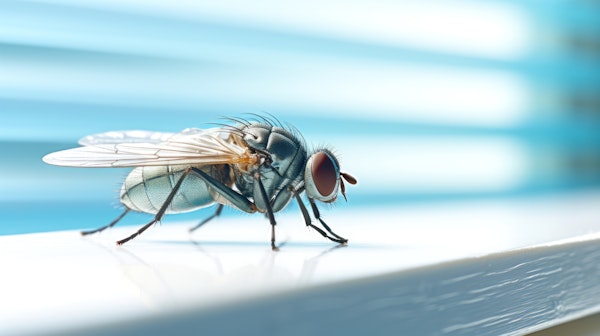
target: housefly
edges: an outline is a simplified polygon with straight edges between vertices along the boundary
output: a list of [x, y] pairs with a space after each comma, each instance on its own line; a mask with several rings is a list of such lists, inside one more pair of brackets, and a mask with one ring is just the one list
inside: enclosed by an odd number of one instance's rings
[[[271, 224], [271, 248], [276, 251], [275, 230], [276, 221], [274, 214], [283, 209], [294, 198], [298, 204], [306, 225], [333, 242], [344, 244], [348, 241], [333, 232], [320, 216], [316, 201], [328, 203], [335, 201], [339, 192], [346, 199], [344, 181], [355, 185], [356, 179], [349, 174], [341, 171], [337, 158], [330, 150], [323, 148], [308, 151], [305, 143], [298, 131], [271, 118], [261, 117], [254, 120], [229, 118], [230, 123], [209, 129], [186, 129], [178, 133], [142, 131], [114, 131], [87, 136], [78, 141], [81, 147], [56, 152], [46, 155], [43, 159], [47, 164], [76, 167], [134, 167], [123, 183], [120, 193], [120, 200], [126, 209], [121, 215], [109, 224], [94, 230], [82, 231], [83, 235], [99, 232], [113, 226], [130, 211], [153, 214], [154, 218], [131, 235], [116, 242], [121, 245], [136, 237], [168, 214], [188, 212], [216, 204], [216, 212], [189, 230], [194, 230], [221, 214], [224, 204], [247, 213], [264, 213]], [[322, 228], [314, 225], [308, 210], [301, 197], [301, 193], [305, 193], [315, 218], [320, 222]]]

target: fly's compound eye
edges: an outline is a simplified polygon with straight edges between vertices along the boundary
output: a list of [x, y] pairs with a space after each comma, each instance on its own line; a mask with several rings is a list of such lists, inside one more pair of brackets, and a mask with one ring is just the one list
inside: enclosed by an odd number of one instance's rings
[[308, 196], [323, 202], [332, 202], [336, 199], [340, 182], [340, 173], [339, 166], [336, 159], [329, 153], [322, 151], [320, 151], [310, 156], [305, 169], [305, 183], [306, 191]]

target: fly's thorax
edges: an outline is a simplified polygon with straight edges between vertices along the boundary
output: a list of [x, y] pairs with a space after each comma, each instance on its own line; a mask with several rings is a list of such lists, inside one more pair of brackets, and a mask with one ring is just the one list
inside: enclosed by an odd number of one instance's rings
[[281, 177], [295, 180], [296, 178], [300, 176], [306, 162], [307, 154], [304, 143], [300, 137], [281, 127], [263, 124], [251, 124], [241, 129], [245, 134], [243, 138], [249, 148], [267, 156], [267, 165], [273, 168]]
[[281, 127], [271, 125], [255, 123], [240, 128], [244, 133], [243, 140], [248, 148], [262, 157], [262, 161], [255, 166], [252, 171], [243, 172], [238, 166], [236, 170], [236, 186], [243, 195], [257, 199], [257, 189], [254, 174], [258, 173], [260, 176], [269, 198], [275, 197], [279, 191], [296, 184], [303, 178], [303, 173], [307, 158], [307, 154], [304, 143], [300, 137]]

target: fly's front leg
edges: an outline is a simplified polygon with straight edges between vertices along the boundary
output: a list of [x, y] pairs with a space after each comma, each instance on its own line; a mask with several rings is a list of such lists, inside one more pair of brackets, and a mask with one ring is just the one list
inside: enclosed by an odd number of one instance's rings
[[290, 191], [291, 191], [298, 204], [302, 214], [305, 221], [306, 226], [310, 227], [319, 233], [324, 237], [334, 242], [341, 244], [345, 244], [348, 240], [339, 236], [330, 231], [326, 225], [323, 226], [331, 233], [335, 237], [330, 236], [324, 231], [318, 227], [312, 224], [311, 218], [306, 207], [299, 194], [299, 192], [290, 187]]
[[308, 197], [313, 213], [315, 217], [323, 226], [329, 233], [339, 239], [344, 241], [345, 244], [347, 241], [347, 239], [341, 237], [333, 232], [327, 224], [321, 219], [319, 210], [318, 210], [317, 206], [312, 198]]
[[121, 245], [136, 237], [142, 233], [155, 223], [161, 220], [176, 194], [180, 188], [183, 182], [186, 177], [190, 172], [193, 168], [187, 168], [183, 173], [169, 194], [167, 198], [155, 216], [153, 220], [143, 226], [137, 231], [133, 234], [128, 237], [121, 240], [117, 241], [117, 245]]

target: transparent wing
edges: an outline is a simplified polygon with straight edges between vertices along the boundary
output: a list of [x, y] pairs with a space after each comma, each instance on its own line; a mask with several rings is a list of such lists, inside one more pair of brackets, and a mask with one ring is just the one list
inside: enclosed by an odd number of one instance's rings
[[[126, 167], [176, 165], [198, 165], [221, 164], [252, 162], [253, 156], [246, 148], [226, 140], [227, 132], [215, 130], [204, 130], [192, 129], [178, 133], [172, 134], [163, 142], [149, 142], [155, 140], [156, 132], [139, 133], [132, 135], [134, 131], [118, 132], [118, 136], [114, 136], [109, 132], [91, 136], [89, 141], [98, 143], [52, 153], [45, 156], [42, 161], [53, 165], [79, 167]], [[151, 139], [146, 142], [137, 142], [144, 138]], [[170, 133], [159, 133], [159, 138]], [[122, 142], [116, 142], [121, 135]]]
[[131, 143], [160, 143], [168, 141], [168, 139], [177, 134], [188, 135], [216, 131], [215, 129], [205, 130], [194, 128], [189, 128], [179, 133], [163, 132], [140, 130], [135, 130], [113, 131], [90, 135], [81, 138], [78, 142], [81, 146], [88, 146], [106, 144]]

